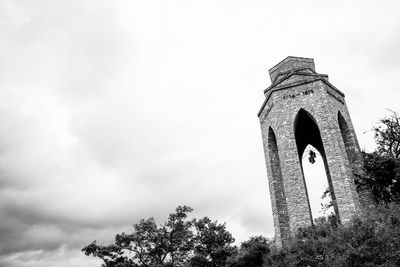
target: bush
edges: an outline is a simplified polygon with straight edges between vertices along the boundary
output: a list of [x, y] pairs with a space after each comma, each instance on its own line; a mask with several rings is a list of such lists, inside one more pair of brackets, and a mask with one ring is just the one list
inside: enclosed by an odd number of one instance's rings
[[394, 203], [385, 206], [383, 205], [365, 215], [361, 218], [356, 218], [351, 222], [345, 225], [333, 226], [328, 222], [321, 225], [299, 229], [296, 235], [289, 243], [288, 247], [273, 250], [270, 258], [272, 261], [272, 266], [400, 266], [400, 206]]

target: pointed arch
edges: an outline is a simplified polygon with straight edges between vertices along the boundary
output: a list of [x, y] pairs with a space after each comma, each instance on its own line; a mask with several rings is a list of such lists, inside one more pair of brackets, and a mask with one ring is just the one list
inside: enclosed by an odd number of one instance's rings
[[294, 128], [296, 143], [298, 150], [299, 158], [303, 153], [308, 144], [310, 144], [318, 150], [322, 154], [320, 155], [325, 155], [321, 137], [320, 132], [315, 119], [309, 112], [301, 108], [298, 112], [295, 118], [294, 123]]
[[310, 145], [317, 149], [322, 157], [324, 164], [326, 176], [333, 203], [334, 210], [337, 217], [340, 221], [338, 208], [337, 206], [331, 177], [325, 151], [322, 140], [319, 128], [315, 119], [309, 112], [302, 108], [301, 108], [296, 115], [294, 122], [294, 127], [295, 139], [299, 157], [303, 178], [305, 185], [307, 196], [308, 203], [310, 210], [310, 216], [311, 214], [311, 210], [309, 198], [307, 190], [307, 186], [305, 180], [303, 167], [302, 162], [302, 157], [305, 150], [308, 145]]

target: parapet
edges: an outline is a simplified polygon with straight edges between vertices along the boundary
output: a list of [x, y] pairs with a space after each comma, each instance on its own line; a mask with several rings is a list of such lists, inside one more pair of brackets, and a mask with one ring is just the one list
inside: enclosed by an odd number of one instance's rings
[[306, 69], [304, 68], [310, 69], [315, 72], [315, 68], [314, 61], [312, 58], [306, 58], [289, 56], [270, 69], [269, 72], [272, 83], [274, 83], [279, 74], [285, 73], [298, 69]]

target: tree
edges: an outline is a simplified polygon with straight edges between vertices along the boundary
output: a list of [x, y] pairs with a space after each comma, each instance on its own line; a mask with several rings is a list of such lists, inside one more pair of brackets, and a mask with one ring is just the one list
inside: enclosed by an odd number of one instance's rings
[[263, 236], [255, 236], [244, 242], [243, 241], [241, 245], [238, 252], [232, 257], [228, 261], [227, 267], [252, 267], [271, 266], [270, 251], [271, 242]]
[[362, 152], [364, 163], [365, 175], [356, 180], [358, 190], [361, 192], [366, 189], [371, 193], [375, 201], [387, 203], [394, 202], [400, 202], [400, 122], [400, 118], [397, 113], [392, 111], [393, 114], [380, 120], [379, 123], [372, 128], [375, 133], [375, 139], [377, 146], [376, 150], [372, 153]]
[[169, 215], [167, 222], [158, 227], [155, 222], [154, 218], [144, 219], [133, 225], [134, 231], [130, 234], [123, 233], [116, 235], [115, 243], [107, 246], [96, 245], [96, 240], [81, 250], [87, 255], [92, 255], [103, 260], [105, 266], [110, 267], [141, 266], [177, 266], [181, 265], [188, 260], [193, 246], [193, 240], [192, 221], [187, 220], [187, 215], [193, 210], [189, 207], [185, 206], [178, 206], [175, 213]]
[[367, 189], [371, 192], [376, 202], [382, 202], [386, 203], [395, 202], [400, 202], [400, 159], [386, 157], [381, 155], [376, 151], [372, 153], [367, 153], [363, 151], [362, 153], [364, 160], [364, 166], [366, 173], [366, 177], [360, 177], [357, 182], [358, 188]]
[[100, 258], [106, 267], [166, 267], [184, 266], [201, 267], [224, 267], [227, 259], [236, 252], [236, 247], [232, 245], [234, 239], [231, 234], [226, 229], [225, 223], [222, 224], [205, 217], [199, 220], [195, 219], [190, 220], [186, 217], [193, 209], [187, 206], [178, 206], [174, 213], [170, 214], [167, 221], [161, 225], [157, 225], [154, 218], [144, 219], [133, 225], [133, 232], [129, 234], [124, 233], [116, 235], [114, 243], [107, 246], [97, 245], [95, 241], [83, 248], [82, 250], [87, 256], [91, 255]]
[[373, 127], [375, 135], [375, 141], [377, 145], [377, 153], [381, 156], [392, 158], [396, 158], [396, 159], [400, 158], [400, 117], [398, 113], [391, 111], [393, 114], [380, 120], [378, 124]]
[[[237, 248], [231, 245], [235, 241], [231, 234], [226, 229], [225, 223], [221, 224], [216, 221], [212, 221], [207, 217], [201, 218], [203, 219], [193, 221], [196, 231], [194, 252], [196, 256], [195, 261], [206, 263], [213, 267], [225, 266], [227, 258], [234, 254]], [[192, 266], [208, 266], [206, 265], [198, 265], [194, 262], [192, 262]]]
[[167, 242], [168, 252], [170, 256], [170, 262], [174, 265], [179, 265], [187, 261], [192, 249], [193, 245], [193, 232], [191, 228], [194, 222], [190, 221], [186, 221], [188, 213], [194, 210], [190, 207], [184, 206], [183, 207], [179, 206], [176, 210], [176, 213], [170, 214], [167, 222], [162, 228], [162, 232], [168, 237]]

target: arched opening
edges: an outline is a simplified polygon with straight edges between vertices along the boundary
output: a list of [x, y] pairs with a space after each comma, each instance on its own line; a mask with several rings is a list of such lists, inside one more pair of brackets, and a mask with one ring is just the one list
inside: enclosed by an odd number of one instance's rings
[[[329, 216], [329, 213], [334, 213], [337, 219], [339, 219], [339, 215], [332, 183], [325, 153], [320, 132], [315, 120], [312, 115], [303, 109], [300, 109], [295, 119], [294, 126], [295, 138], [298, 151], [298, 154], [305, 185], [308, 202], [311, 216], [314, 220], [321, 216], [320, 211], [321, 204], [324, 204], [330, 198], [332, 209], [327, 210], [325, 216]], [[320, 198], [328, 188], [329, 193], [325, 199]], [[308, 159], [314, 158], [316, 164], [309, 164]], [[313, 151], [316, 156], [309, 155], [309, 151]], [[315, 197], [319, 195], [319, 198]]]
[[289, 232], [289, 222], [287, 206], [286, 199], [283, 182], [280, 162], [277, 143], [275, 134], [271, 127], [269, 127], [268, 136], [268, 147], [269, 155], [271, 170], [272, 178], [271, 176], [272, 181], [270, 190], [273, 190], [273, 194], [275, 198], [275, 203], [277, 211], [276, 214], [280, 229], [279, 229], [281, 234], [284, 240], [286, 234]]

